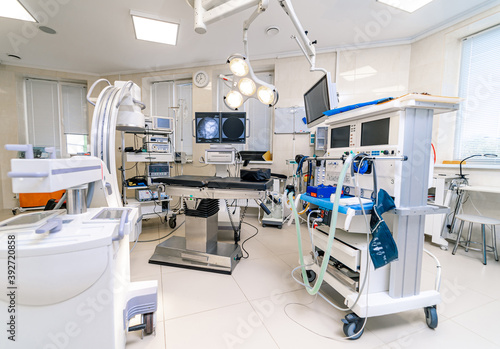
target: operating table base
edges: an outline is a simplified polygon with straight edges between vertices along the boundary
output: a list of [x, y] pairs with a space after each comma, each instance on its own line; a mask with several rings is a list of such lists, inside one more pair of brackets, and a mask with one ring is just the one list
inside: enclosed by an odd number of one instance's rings
[[150, 259], [149, 263], [193, 269], [213, 272], [227, 274], [231, 274], [242, 255], [240, 246], [236, 244], [217, 242], [213, 249], [208, 252], [202, 252], [186, 249], [186, 239], [183, 237], [173, 236], [157, 246], [153, 255]]

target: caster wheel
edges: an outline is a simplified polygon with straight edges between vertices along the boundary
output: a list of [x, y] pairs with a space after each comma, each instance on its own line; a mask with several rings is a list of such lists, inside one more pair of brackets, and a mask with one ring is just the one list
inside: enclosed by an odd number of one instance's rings
[[309, 282], [311, 283], [312, 282], [316, 279], [316, 273], [312, 270], [306, 270], [307, 277]]
[[146, 326], [144, 330], [144, 334], [146, 335], [150, 335], [154, 332], [155, 328], [154, 323], [154, 314], [152, 313], [148, 313], [143, 315], [143, 322]]
[[262, 224], [262, 226], [264, 229], [267, 225], [266, 224]]
[[280, 225], [279, 224], [278, 229], [282, 229], [282, 225]]
[[426, 319], [426, 322], [429, 328], [434, 329], [438, 326], [438, 318], [437, 313], [436, 306], [433, 306], [429, 307], [425, 307], [424, 310], [425, 315]]
[[176, 217], [171, 217], [168, 222], [170, 228], [174, 229], [176, 226]]
[[359, 318], [355, 313], [350, 313], [345, 316], [345, 319], [342, 319], [343, 324], [343, 331], [346, 337], [347, 337], [351, 340], [355, 340], [360, 338], [364, 331], [363, 325], [364, 323], [364, 318]]

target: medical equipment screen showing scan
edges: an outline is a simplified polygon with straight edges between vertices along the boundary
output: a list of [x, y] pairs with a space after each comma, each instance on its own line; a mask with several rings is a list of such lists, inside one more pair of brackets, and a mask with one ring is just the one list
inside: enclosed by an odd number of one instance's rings
[[228, 112], [226, 113], [221, 113], [221, 143], [245, 143], [246, 139], [245, 127], [246, 123], [246, 112]]
[[304, 99], [306, 114], [307, 126], [310, 127], [319, 124], [325, 116], [323, 114], [324, 112], [337, 107], [336, 99], [337, 99], [335, 84], [332, 83], [330, 73], [327, 73], [304, 94]]
[[362, 123], [361, 128], [361, 146], [384, 145], [389, 144], [389, 134], [390, 118], [385, 118], [378, 120], [367, 122]]
[[220, 113], [214, 112], [198, 112], [195, 113], [196, 131], [196, 143], [220, 143]]
[[330, 148], [338, 148], [349, 147], [350, 129], [350, 125], [331, 129], [330, 146]]

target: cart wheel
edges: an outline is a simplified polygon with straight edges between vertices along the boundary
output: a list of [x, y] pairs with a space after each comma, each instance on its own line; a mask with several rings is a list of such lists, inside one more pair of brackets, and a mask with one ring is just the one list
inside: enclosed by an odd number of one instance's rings
[[345, 319], [342, 319], [343, 324], [343, 331], [346, 336], [351, 340], [355, 340], [361, 337], [364, 331], [363, 325], [364, 323], [364, 318], [361, 318], [353, 313], [345, 315]]
[[316, 278], [316, 273], [312, 270], [306, 270], [306, 274], [309, 282], [313, 282]]
[[144, 334], [146, 335], [150, 335], [154, 332], [155, 328], [154, 323], [154, 313], [146, 313], [148, 314], [143, 314], [143, 322], [146, 326], [146, 328], [144, 330]]
[[282, 229], [282, 225], [278, 225], [278, 227], [277, 225], [278, 229]]
[[174, 216], [170, 218], [168, 222], [170, 228], [174, 229], [176, 226], [176, 217]]
[[426, 318], [426, 322], [429, 328], [434, 329], [438, 326], [438, 317], [437, 313], [436, 306], [432, 306], [428, 307], [425, 307], [424, 310], [425, 316]]
[[262, 223], [262, 227], [264, 227], [265, 229], [266, 225], [267, 224]]

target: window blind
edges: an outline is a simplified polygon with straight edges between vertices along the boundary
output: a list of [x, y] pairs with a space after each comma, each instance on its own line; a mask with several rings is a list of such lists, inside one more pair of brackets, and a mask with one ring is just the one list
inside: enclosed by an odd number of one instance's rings
[[[188, 155], [192, 155], [193, 151], [192, 122], [192, 83], [184, 81], [163, 81], [153, 83], [151, 88], [152, 102], [152, 115], [159, 116], [168, 116], [172, 117], [176, 116], [175, 143], [175, 151], [183, 151]], [[178, 107], [182, 104], [183, 108], [176, 109], [175, 114], [172, 107]]]
[[462, 159], [470, 155], [490, 153], [500, 154], [500, 33], [500, 26], [464, 39], [462, 43], [462, 57], [460, 71], [459, 96], [465, 99], [457, 115], [457, 122], [454, 154], [456, 159]]
[[86, 86], [80, 85], [69, 85], [63, 84], [61, 87], [62, 98], [63, 116], [64, 132], [65, 134], [88, 135], [88, 118], [86, 102]]
[[28, 142], [34, 146], [39, 147], [55, 147], [60, 153], [61, 141], [59, 115], [58, 83], [55, 81], [51, 81], [31, 79], [25, 79], [26, 99], [26, 115], [27, 121], [26, 126], [27, 128]]

